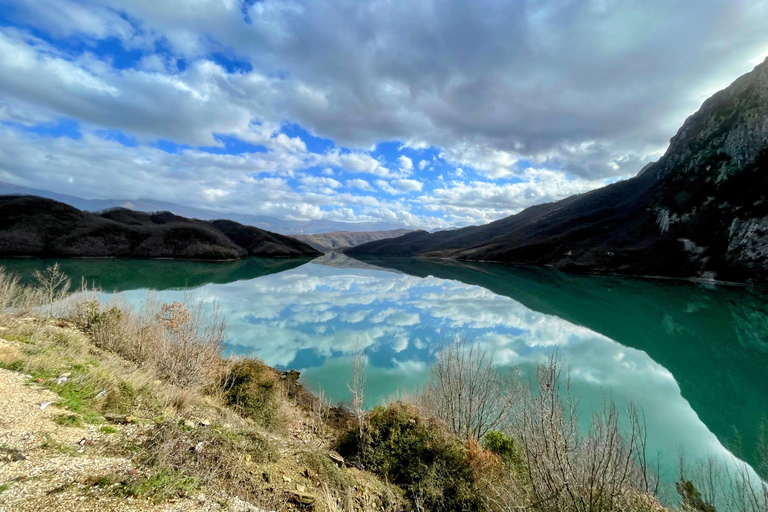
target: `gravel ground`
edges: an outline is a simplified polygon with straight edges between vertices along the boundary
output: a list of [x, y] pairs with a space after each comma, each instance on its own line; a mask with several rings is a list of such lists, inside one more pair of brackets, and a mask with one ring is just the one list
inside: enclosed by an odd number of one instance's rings
[[[85, 428], [59, 426], [52, 420], [53, 416], [66, 412], [53, 405], [59, 398], [55, 393], [29, 382], [30, 377], [0, 368], [0, 491], [0, 511], [83, 511], [215, 511], [222, 510], [259, 512], [241, 500], [201, 496], [157, 505], [141, 499], [122, 499], [112, 495], [106, 490], [86, 484], [107, 473], [128, 472], [135, 469], [130, 459], [105, 455], [106, 434], [101, 433], [97, 426], [89, 425]], [[0, 339], [0, 350], [12, 348], [15, 343]], [[39, 407], [46, 402], [54, 402], [43, 409]], [[83, 447], [78, 444], [84, 437], [87, 441]]]

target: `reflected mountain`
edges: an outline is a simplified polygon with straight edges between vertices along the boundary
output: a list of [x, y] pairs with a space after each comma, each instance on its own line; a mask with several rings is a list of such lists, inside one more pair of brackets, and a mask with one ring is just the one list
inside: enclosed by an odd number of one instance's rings
[[345, 255], [344, 253], [336, 251], [325, 253], [325, 254], [312, 260], [313, 264], [321, 265], [336, 268], [375, 270], [383, 270], [400, 273], [400, 272], [393, 269], [387, 269], [374, 265], [368, 264], [362, 261]]
[[252, 279], [293, 269], [310, 262], [313, 258], [282, 259], [260, 258], [249, 258], [226, 262], [218, 262], [175, 260], [84, 259], [43, 260], [29, 259], [0, 260], [0, 266], [21, 276], [23, 282], [33, 282], [32, 272], [43, 267], [58, 262], [65, 273], [72, 278], [74, 285], [79, 285], [81, 279], [85, 279], [90, 287], [94, 287], [110, 292], [119, 292], [138, 289], [167, 290], [188, 288], [193, 289], [209, 284], [223, 284]]
[[[478, 286], [512, 299], [537, 312], [553, 315], [601, 334], [623, 345], [643, 351], [672, 374], [694, 411], [727, 449], [757, 469], [761, 466], [757, 452], [760, 427], [768, 418], [768, 305], [766, 294], [748, 288], [716, 286], [677, 281], [629, 279], [606, 276], [569, 275], [550, 268], [477, 263], [437, 262], [433, 260], [360, 258], [366, 263], [420, 277], [432, 276]], [[762, 477], [768, 477], [768, 471], [762, 466]]]

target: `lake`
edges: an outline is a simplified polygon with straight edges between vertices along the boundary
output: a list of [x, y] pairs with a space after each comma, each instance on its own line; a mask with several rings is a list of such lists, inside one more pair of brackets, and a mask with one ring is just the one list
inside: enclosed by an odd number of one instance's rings
[[[335, 402], [347, 402], [351, 355], [358, 346], [367, 356], [366, 406], [373, 406], [398, 392], [416, 389], [427, 381], [434, 354], [457, 333], [492, 350], [499, 368], [519, 366], [524, 375], [551, 355], [555, 347], [570, 367], [572, 384], [584, 422], [608, 395], [621, 405], [630, 399], [643, 411], [649, 435], [649, 454], [660, 453], [662, 480], [672, 483], [677, 477], [678, 455], [682, 449], [689, 463], [712, 455], [729, 459], [732, 453], [759, 470], [756, 453], [761, 425], [768, 413], [768, 301], [762, 292], [745, 287], [719, 286], [680, 281], [573, 275], [546, 268], [401, 259], [359, 261], [334, 254], [311, 261], [251, 259], [225, 263], [172, 261], [62, 260], [62, 267], [77, 283], [82, 278], [106, 291], [124, 293], [130, 301], [140, 302], [148, 290], [157, 290], [163, 301], [181, 300], [186, 286], [220, 303], [227, 317], [227, 352], [255, 356], [280, 369], [299, 369], [304, 384]], [[53, 263], [39, 260], [5, 260], [0, 264], [28, 278], [34, 270]]]

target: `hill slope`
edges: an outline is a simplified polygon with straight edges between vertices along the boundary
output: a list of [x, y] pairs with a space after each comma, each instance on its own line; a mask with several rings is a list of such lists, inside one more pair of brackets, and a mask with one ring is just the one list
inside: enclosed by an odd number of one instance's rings
[[646, 167], [634, 178], [553, 203], [538, 205], [490, 224], [437, 233], [415, 232], [395, 239], [373, 242], [345, 250], [349, 255], [412, 256], [541, 264], [572, 270], [686, 277], [712, 277], [731, 280], [763, 279], [768, 269], [768, 60], [707, 100], [697, 113], [689, 117], [671, 141], [668, 150], [659, 161]]
[[373, 241], [398, 237], [414, 231], [406, 229], [395, 229], [397, 230], [353, 232], [355, 231], [337, 231], [326, 233], [307, 235], [291, 235], [296, 239], [306, 243], [316, 249], [322, 252], [326, 252], [339, 251], [348, 247], [352, 247]]
[[204, 220], [227, 219], [243, 224], [259, 226], [263, 229], [280, 234], [300, 233], [304, 234], [323, 233], [331, 231], [371, 231], [390, 230], [403, 227], [401, 223], [383, 221], [371, 222], [347, 222], [322, 219], [304, 220], [284, 220], [272, 216], [221, 212], [203, 208], [192, 207], [169, 202], [150, 199], [85, 199], [80, 197], [20, 186], [0, 181], [0, 195], [31, 195], [52, 199], [84, 211], [95, 212], [116, 208], [123, 208], [145, 212], [168, 211], [180, 216]]
[[215, 221], [209, 222], [181, 217], [168, 212], [146, 213], [123, 209], [109, 210], [100, 214], [85, 212], [53, 200], [31, 196], [1, 196], [0, 201], [0, 257], [108, 257], [131, 258], [164, 258], [228, 260], [252, 256], [285, 257], [319, 256], [320, 252], [292, 238], [228, 221]]

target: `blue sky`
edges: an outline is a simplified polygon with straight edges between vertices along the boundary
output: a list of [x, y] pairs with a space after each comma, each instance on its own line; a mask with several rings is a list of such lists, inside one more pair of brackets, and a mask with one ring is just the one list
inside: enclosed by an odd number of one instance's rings
[[678, 126], [705, 98], [757, 64], [768, 54], [768, 6], [761, 0], [650, 2], [591, 0], [397, 2], [345, 0], [200, 0], [194, 3], [160, 0], [38, 0], [34, 2], [0, 1], [0, 181], [89, 198], [154, 199], [228, 212], [263, 214], [288, 219], [377, 220], [430, 229], [489, 222], [535, 204], [580, 193], [635, 174], [646, 163], [660, 157]]

